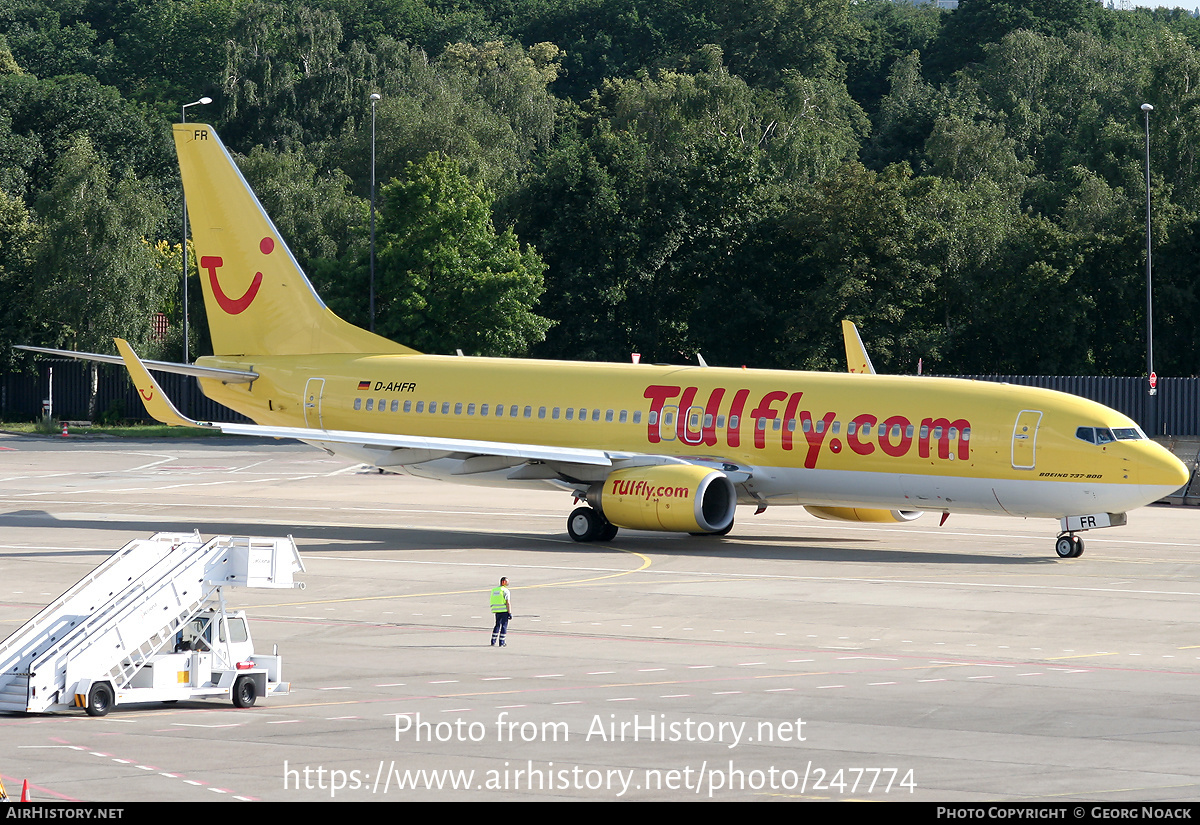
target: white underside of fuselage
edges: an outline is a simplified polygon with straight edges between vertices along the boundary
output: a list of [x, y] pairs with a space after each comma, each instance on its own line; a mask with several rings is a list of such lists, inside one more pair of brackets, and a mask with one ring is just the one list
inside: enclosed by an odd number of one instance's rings
[[[736, 483], [740, 505], [808, 505], [1048, 518], [1097, 513], [1121, 513], [1152, 503], [1173, 492], [1173, 488], [1130, 484], [1105, 484], [1092, 480], [1080, 482], [1058, 480], [977, 478], [756, 466], [747, 481]], [[587, 486], [572, 480], [578, 476], [549, 464], [527, 464], [518, 460], [483, 457], [431, 457], [427, 460], [393, 464], [379, 462], [383, 470], [424, 478], [472, 485], [511, 488], [577, 490]], [[348, 459], [373, 463], [380, 458], [379, 452], [328, 444], [320, 445]], [[604, 469], [567, 467], [602, 477]]]
[[1123, 512], [1152, 503], [1173, 492], [1172, 488], [1140, 485], [1022, 479], [969, 478], [949, 476], [890, 474], [787, 468], [756, 468], [753, 478], [743, 486], [771, 504], [816, 505], [1053, 518], [1103, 512]]

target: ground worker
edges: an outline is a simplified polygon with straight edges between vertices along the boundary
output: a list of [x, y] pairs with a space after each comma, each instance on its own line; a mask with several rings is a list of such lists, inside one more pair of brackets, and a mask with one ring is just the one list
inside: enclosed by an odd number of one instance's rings
[[506, 635], [508, 624], [511, 618], [511, 604], [507, 577], [501, 577], [499, 585], [491, 590], [491, 610], [495, 617], [495, 624], [492, 632], [491, 645], [495, 646], [498, 640], [501, 647], [506, 646]]

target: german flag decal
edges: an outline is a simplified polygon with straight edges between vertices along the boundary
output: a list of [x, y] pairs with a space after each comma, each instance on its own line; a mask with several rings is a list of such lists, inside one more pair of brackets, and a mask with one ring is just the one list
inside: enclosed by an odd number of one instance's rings
[[371, 382], [369, 380], [359, 381], [358, 387], [358, 391], [366, 391], [370, 389]]

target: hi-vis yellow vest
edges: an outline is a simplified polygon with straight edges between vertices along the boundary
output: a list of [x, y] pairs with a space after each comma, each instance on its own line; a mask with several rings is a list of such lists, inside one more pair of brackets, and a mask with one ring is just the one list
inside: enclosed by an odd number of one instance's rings
[[491, 612], [495, 613], [508, 612], [509, 608], [507, 603], [509, 596], [508, 588], [501, 586], [497, 586], [491, 590]]

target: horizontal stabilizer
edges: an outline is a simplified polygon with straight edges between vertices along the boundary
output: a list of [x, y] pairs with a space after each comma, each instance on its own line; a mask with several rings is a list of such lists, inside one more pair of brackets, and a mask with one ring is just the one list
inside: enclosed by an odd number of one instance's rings
[[[183, 363], [144, 360], [140, 361], [146, 369], [218, 380], [228, 384], [251, 383], [259, 377], [257, 372], [205, 367]], [[121, 356], [98, 354], [21, 345], [17, 345], [13, 348], [34, 352], [110, 364], [125, 365], [125, 361]]]

